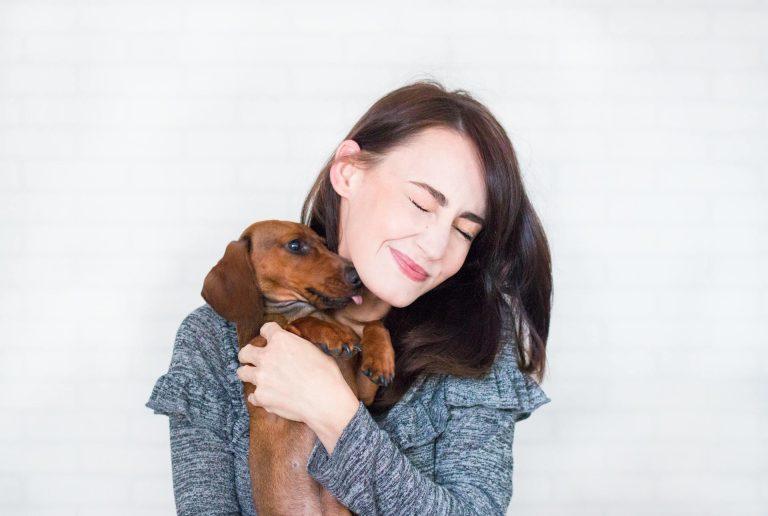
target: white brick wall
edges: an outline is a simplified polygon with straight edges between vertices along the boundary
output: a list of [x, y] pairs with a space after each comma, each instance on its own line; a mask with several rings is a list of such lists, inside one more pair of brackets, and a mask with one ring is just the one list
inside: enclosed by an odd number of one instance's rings
[[755, 515], [768, 513], [768, 270], [768, 169], [768, 3], [758, 0], [508, 2], [293, 3], [130, 1], [4, 1], [0, 5], [0, 317], [4, 335], [0, 349], [0, 514], [170, 514], [174, 513], [166, 420], [143, 407], [153, 383], [168, 365], [174, 334], [182, 318], [201, 303], [201, 281], [229, 240], [251, 221], [263, 218], [295, 218], [317, 171], [350, 127], [375, 99], [402, 84], [427, 76], [472, 92], [493, 110], [513, 138], [531, 195], [548, 231], [554, 257], [555, 291], [546, 392], [554, 401], [520, 425], [516, 432], [515, 489], [510, 515]]

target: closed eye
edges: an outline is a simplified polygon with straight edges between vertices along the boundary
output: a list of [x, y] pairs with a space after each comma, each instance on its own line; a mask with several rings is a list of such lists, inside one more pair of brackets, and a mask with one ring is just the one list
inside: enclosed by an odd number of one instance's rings
[[422, 211], [427, 212], [429, 211], [425, 209], [416, 203], [411, 199], [409, 198], [414, 205]]
[[[473, 238], [471, 236], [457, 228], [455, 228], [465, 239], [471, 242]], [[414, 205], [415, 206], [419, 209], [424, 212], [430, 211], [425, 209], [419, 205], [412, 199], [409, 198]]]

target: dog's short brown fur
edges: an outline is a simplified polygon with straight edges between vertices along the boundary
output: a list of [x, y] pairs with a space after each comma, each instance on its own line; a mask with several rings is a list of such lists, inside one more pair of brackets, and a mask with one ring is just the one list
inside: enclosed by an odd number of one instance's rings
[[[323, 239], [306, 225], [287, 221], [267, 220], [252, 224], [242, 233], [240, 239], [229, 244], [224, 255], [205, 278], [201, 296], [221, 316], [236, 324], [239, 348], [249, 343], [263, 347], [267, 342], [259, 333], [261, 326], [270, 321], [320, 346], [336, 360], [345, 379], [358, 398], [368, 405], [373, 401], [378, 385], [388, 385], [394, 375], [394, 354], [389, 333], [380, 321], [366, 322], [360, 335], [333, 319], [333, 311], [351, 302], [351, 296], [360, 294], [362, 285], [350, 261], [328, 250]], [[254, 501], [258, 515], [347, 514], [351, 513], [306, 472], [306, 464], [316, 436], [306, 424], [281, 418], [247, 402], [250, 419], [249, 463]], [[246, 399], [257, 387], [244, 381], [244, 392]]]

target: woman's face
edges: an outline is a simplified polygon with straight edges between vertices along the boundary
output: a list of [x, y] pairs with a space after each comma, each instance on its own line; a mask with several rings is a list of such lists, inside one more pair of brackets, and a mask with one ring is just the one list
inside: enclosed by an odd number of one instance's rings
[[[421, 131], [412, 141], [392, 149], [375, 167], [364, 169], [353, 164], [336, 161], [331, 169], [331, 179], [334, 187], [341, 197], [339, 254], [352, 261], [365, 287], [376, 297], [390, 306], [405, 307], [459, 271], [469, 251], [471, 241], [480, 231], [486, 207], [484, 173], [472, 141], [449, 128], [433, 127]], [[358, 152], [361, 148], [352, 140], [345, 140], [338, 148], [336, 158]], [[415, 263], [425, 274], [411, 271], [406, 263]]]

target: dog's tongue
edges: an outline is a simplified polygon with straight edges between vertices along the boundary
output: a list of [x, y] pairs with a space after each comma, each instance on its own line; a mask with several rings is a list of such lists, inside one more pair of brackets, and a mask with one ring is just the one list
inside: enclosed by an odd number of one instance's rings
[[362, 304], [362, 296], [360, 295], [354, 295], [356, 296], [351, 296], [351, 298], [354, 302], [354, 303], [358, 305]]

